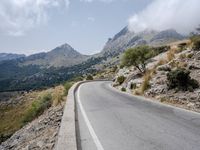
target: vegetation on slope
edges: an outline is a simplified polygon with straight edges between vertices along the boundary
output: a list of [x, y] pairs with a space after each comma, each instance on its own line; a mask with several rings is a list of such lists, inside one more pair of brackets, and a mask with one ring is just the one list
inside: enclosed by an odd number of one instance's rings
[[0, 110], [1, 121], [0, 122], [0, 142], [4, 141], [5, 140], [11, 136], [11, 135], [22, 127], [29, 122], [33, 120], [39, 116], [47, 109], [52, 106], [55, 106], [60, 104], [64, 99], [65, 93], [69, 90], [69, 86], [68, 88], [63, 88], [65, 87], [61, 85], [54, 88], [52, 88], [45, 90], [39, 91], [35, 91], [17, 96], [15, 99], [16, 99], [16, 103], [12, 104], [1, 105]]

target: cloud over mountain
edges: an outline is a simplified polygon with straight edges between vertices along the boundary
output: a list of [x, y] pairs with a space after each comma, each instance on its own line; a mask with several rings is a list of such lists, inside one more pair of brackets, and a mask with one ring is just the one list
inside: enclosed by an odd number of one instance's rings
[[133, 31], [138, 32], [148, 28], [159, 30], [163, 30], [171, 28], [175, 29], [179, 32], [185, 34], [187, 34], [196, 28], [200, 23], [200, 1], [198, 0], [153, 0], [147, 7], [138, 13], [133, 15], [129, 20], [129, 29]]
[[0, 27], [0, 31], [6, 34], [17, 36], [22, 35], [27, 31], [32, 28], [39, 25], [44, 24], [46, 23], [49, 17], [48, 15], [48, 11], [53, 8], [63, 7], [64, 6], [65, 7], [69, 5], [69, 0], [1, 0], [0, 5], [0, 18], [1, 22]]

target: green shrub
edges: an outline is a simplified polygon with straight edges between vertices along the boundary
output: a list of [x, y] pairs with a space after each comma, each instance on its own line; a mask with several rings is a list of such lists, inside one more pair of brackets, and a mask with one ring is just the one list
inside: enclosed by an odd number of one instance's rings
[[136, 83], [131, 83], [130, 88], [131, 89], [136, 89], [137, 86]]
[[119, 76], [117, 79], [117, 81], [120, 85], [124, 82], [126, 78], [123, 76]]
[[52, 97], [50, 93], [46, 93], [48, 94], [44, 94], [44, 95], [39, 97], [38, 99], [34, 101], [30, 107], [28, 109], [23, 119], [23, 123], [25, 124], [31, 121], [40, 115], [47, 109], [50, 107], [51, 107], [52, 101]]
[[124, 65], [120, 64], [119, 68], [122, 69], [124, 68]]
[[73, 83], [71, 82], [66, 82], [64, 85], [65, 90], [64, 95], [68, 95], [68, 92], [71, 87], [72, 87]]
[[199, 87], [199, 83], [196, 80], [192, 79], [191, 79], [190, 75], [190, 71], [187, 70], [182, 68], [178, 68], [178, 69], [171, 71], [167, 74], [167, 78], [168, 82], [167, 84], [169, 89], [170, 89], [185, 90], [183, 91], [194, 89]]
[[191, 40], [193, 44], [193, 50], [198, 51], [196, 50], [200, 50], [200, 35], [196, 35], [196, 36], [191, 37]]
[[126, 88], [123, 87], [122, 86], [121, 91], [126, 92]]
[[187, 58], [191, 58], [195, 55], [192, 53], [191, 53], [187, 55]]
[[92, 75], [88, 75], [86, 78], [86, 80], [93, 80], [93, 76]]
[[71, 79], [70, 81], [73, 82], [78, 82], [83, 80], [83, 77], [82, 76], [78, 76], [76, 77]]

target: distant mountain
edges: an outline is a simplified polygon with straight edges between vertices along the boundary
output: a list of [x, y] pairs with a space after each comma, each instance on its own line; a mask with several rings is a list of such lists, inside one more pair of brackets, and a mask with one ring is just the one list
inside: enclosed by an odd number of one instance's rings
[[184, 36], [176, 32], [175, 30], [171, 29], [159, 32], [160, 31], [150, 30], [148, 29], [138, 33], [133, 32], [129, 31], [128, 27], [126, 27], [124, 28], [112, 38], [111, 37], [105, 45], [101, 53], [102, 54], [115, 55], [119, 54], [123, 52], [128, 48], [136, 46], [145, 44], [153, 46], [156, 46], [166, 44], [175, 41], [184, 39]]
[[25, 66], [30, 65], [37, 65], [44, 68], [49, 67], [67, 67], [82, 63], [82, 62], [87, 60], [89, 57], [90, 56], [83, 55], [78, 52], [71, 47], [70, 45], [66, 44], [64, 44], [54, 49], [49, 52], [45, 53], [40, 53], [28, 56], [29, 57], [26, 57], [23, 63], [20, 64]]
[[0, 53], [0, 61], [11, 60], [25, 57], [26, 56], [22, 54], [18, 54], [6, 53]]
[[0, 91], [27, 90], [36, 89], [48, 86], [51, 86], [81, 75], [92, 72], [95, 69], [91, 67], [99, 62], [104, 58], [93, 58], [90, 56], [83, 55], [75, 50], [68, 44], [64, 44], [50, 51], [45, 53], [46, 52], [31, 55], [27, 57], [21, 57], [23, 58], [1, 61], [0, 64]]

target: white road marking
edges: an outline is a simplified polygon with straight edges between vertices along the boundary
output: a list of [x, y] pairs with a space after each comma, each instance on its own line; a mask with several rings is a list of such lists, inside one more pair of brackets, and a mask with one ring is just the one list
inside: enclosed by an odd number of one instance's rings
[[94, 142], [97, 148], [97, 150], [104, 150], [104, 149], [97, 136], [88, 118], [82, 104], [80, 100], [80, 89], [81, 85], [78, 89], [77, 96], [77, 101], [80, 108], [81, 114], [82, 112], [83, 117], [88, 128]]

